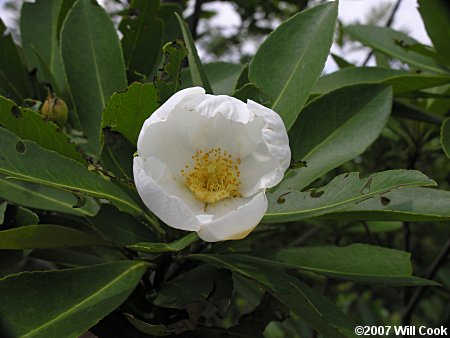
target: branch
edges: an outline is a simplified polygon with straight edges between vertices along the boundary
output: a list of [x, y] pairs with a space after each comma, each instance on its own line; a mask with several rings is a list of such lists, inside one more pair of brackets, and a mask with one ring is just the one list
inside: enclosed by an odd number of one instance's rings
[[[393, 24], [395, 17], [396, 14], [399, 8], [402, 1], [403, 0], [398, 0], [393, 9], [385, 25], [385, 27], [389, 27]], [[370, 51], [367, 56], [362, 65], [362, 66], [366, 66], [373, 54], [373, 51]]]

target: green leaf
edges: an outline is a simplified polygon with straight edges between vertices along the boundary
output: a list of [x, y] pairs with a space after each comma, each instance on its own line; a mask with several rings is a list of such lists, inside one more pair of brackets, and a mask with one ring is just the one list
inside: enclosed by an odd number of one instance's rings
[[354, 172], [337, 176], [329, 183], [324, 187], [302, 192], [294, 187], [290, 189], [278, 189], [272, 192], [267, 195], [269, 206], [268, 210], [263, 219], [264, 222], [291, 222], [315, 217], [329, 213], [340, 209], [344, 209], [374, 196], [379, 196], [388, 192], [393, 189], [416, 186], [431, 186], [436, 185], [436, 183], [418, 171], [410, 170], [391, 170], [372, 174], [369, 178], [359, 179], [359, 173]]
[[180, 73], [182, 62], [188, 54], [188, 51], [182, 41], [177, 39], [177, 40], [168, 43], [163, 47], [164, 57], [164, 64], [162, 69], [155, 80], [155, 85], [158, 91], [159, 98], [159, 102], [164, 102], [179, 90], [180, 86]]
[[241, 65], [225, 62], [213, 62], [204, 65], [204, 69], [209, 80], [211, 84], [213, 90], [216, 95], [230, 95], [232, 92], [237, 80], [241, 70]]
[[105, 203], [95, 217], [87, 219], [94, 229], [100, 232], [102, 236], [113, 242], [124, 246], [136, 243], [140, 241], [157, 240], [154, 233], [144, 224], [135, 218], [128, 214], [121, 212], [113, 206]]
[[450, 118], [447, 118], [443, 123], [441, 129], [441, 139], [440, 137], [442, 147], [447, 157], [450, 158]]
[[250, 66], [249, 73], [249, 80], [271, 97], [271, 108], [281, 115], [288, 131], [291, 128], [308, 97], [312, 88], [323, 70], [333, 39], [336, 22], [338, 5], [336, 1], [317, 6], [297, 14], [280, 25], [275, 31], [271, 33], [258, 50]]
[[272, 291], [274, 296], [289, 307], [291, 311], [297, 314], [309, 324], [326, 337], [337, 337], [342, 338], [352, 336], [354, 324], [339, 310], [335, 306], [332, 302], [315, 292], [295, 278], [278, 269], [268, 268], [267, 266], [255, 263], [250, 264], [238, 257], [233, 257], [229, 255], [217, 255], [196, 254], [187, 256], [189, 258], [204, 261], [218, 268], [225, 268], [258, 282], [268, 289]]
[[157, 66], [159, 55], [161, 51], [163, 32], [163, 21], [156, 16], [159, 8], [159, 0], [133, 0], [128, 9], [131, 15], [124, 15], [119, 25], [119, 29], [123, 36], [121, 41], [126, 67], [142, 74], [149, 75]]
[[139, 215], [143, 213], [139, 206], [124, 192], [111, 182], [94, 173], [89, 171], [85, 166], [75, 161], [43, 148], [31, 141], [21, 139], [14, 134], [3, 128], [0, 128], [0, 139], [2, 143], [2, 153], [0, 157], [0, 173], [21, 180], [47, 185], [51, 187], [83, 193], [95, 197], [108, 199], [121, 210], [135, 215]]
[[108, 129], [104, 129], [105, 143], [101, 155], [101, 162], [104, 168], [106, 168], [111, 175], [119, 178], [121, 182], [131, 185], [130, 188], [134, 189], [135, 187], [133, 181], [133, 156], [136, 151], [136, 145], [129, 142], [125, 137], [118, 133], [112, 132]]
[[142, 252], [152, 252], [150, 253], [159, 252], [174, 252], [179, 251], [187, 247], [193, 243], [198, 240], [198, 236], [196, 232], [192, 232], [177, 240], [170, 243], [154, 243], [142, 242], [127, 246], [127, 248], [135, 251]]
[[375, 67], [348, 67], [324, 76], [319, 79], [312, 91], [312, 94], [317, 94], [322, 95], [342, 87], [358, 84], [367, 83], [376, 83], [392, 85], [394, 95], [404, 93], [420, 90], [446, 84], [450, 81], [450, 76], [438, 76], [417, 74], [413, 74], [399, 70]]
[[376, 197], [363, 201], [352, 206], [324, 216], [326, 218], [352, 220], [367, 220], [390, 221], [446, 221], [450, 220], [450, 192], [428, 188], [407, 188], [392, 191], [382, 195], [381, 197]]
[[320, 97], [306, 106], [289, 133], [292, 156], [295, 161], [307, 161], [307, 166], [292, 171], [282, 185], [301, 190], [316, 179], [329, 171], [363, 153], [369, 145], [377, 139], [389, 116], [392, 102], [392, 91], [390, 87], [379, 85], [358, 85], [342, 88]]
[[[141, 320], [140, 320], [132, 315], [127, 313], [124, 313], [125, 318], [129, 321], [131, 325], [141, 332], [142, 332], [153, 337], [156, 336], [156, 337], [161, 336], [167, 336], [172, 334], [176, 331], [175, 330], [170, 328], [169, 327], [162, 324], [153, 324], [147, 323]], [[124, 330], [126, 329], [125, 327]]]
[[[25, 58], [30, 69], [36, 68], [38, 71], [37, 75], [39, 79], [44, 79], [55, 87], [61, 90], [66, 86], [65, 74], [63, 68], [58, 40], [58, 22], [61, 5], [61, 1], [38, 0], [33, 3], [24, 3], [21, 11], [20, 24], [21, 42]], [[47, 76], [36, 54], [40, 56], [53, 78]], [[54, 77], [56, 83], [52, 81]]]
[[443, 116], [435, 114], [422, 108], [417, 105], [408, 103], [404, 101], [400, 100], [393, 100], [392, 115], [410, 119], [420, 121], [441, 125], [443, 121]]
[[428, 70], [434, 72], [448, 75], [448, 69], [442, 65], [441, 65], [432, 57], [424, 55], [413, 50], [413, 46], [419, 45], [419, 42], [402, 32], [396, 31], [387, 27], [380, 27], [365, 25], [351, 25], [344, 28], [345, 32], [354, 40], [358, 41], [367, 46], [372, 48], [376, 51], [383, 53], [407, 63], [420, 69]]
[[39, 222], [39, 216], [34, 212], [29, 209], [25, 208], [21, 206], [18, 206], [15, 210], [14, 221], [16, 226], [20, 227], [25, 226], [38, 224]]
[[175, 13], [176, 16], [183, 35], [183, 38], [189, 53], [188, 55], [189, 67], [190, 72], [193, 86], [199, 86], [204, 88], [206, 92], [212, 94], [213, 92], [200, 59], [194, 42], [190, 32], [186, 24], [183, 20], [178, 13]]
[[84, 268], [50, 271], [26, 272], [16, 275], [8, 276], [0, 280], [0, 312], [3, 316], [6, 324], [15, 336], [40, 337], [78, 337], [126, 300], [137, 284], [147, 267], [146, 263], [131, 261], [119, 261]]
[[17, 46], [16, 46], [10, 33], [7, 32], [7, 29], [1, 19], [0, 22], [0, 88], [4, 93], [6, 95], [19, 103], [24, 99], [31, 97], [31, 89], [27, 74], [28, 72], [26, 67], [23, 62], [22, 58]]
[[103, 128], [109, 127], [114, 131], [118, 131], [123, 135], [134, 145], [136, 145], [139, 133], [145, 120], [159, 107], [156, 89], [152, 83], [147, 83], [143, 84], [136, 82], [130, 85], [127, 90], [114, 93], [109, 100], [103, 113], [103, 119], [102, 124]]
[[58, 126], [51, 122], [45, 121], [41, 115], [29, 109], [19, 107], [12, 101], [0, 96], [0, 125], [8, 129], [24, 139], [27, 139], [35, 142], [44, 148], [55, 151], [64, 156], [75, 160], [82, 163], [86, 163], [81, 154], [77, 150], [75, 144], [71, 143], [66, 135], [58, 131]]
[[108, 245], [108, 243], [96, 236], [71, 228], [55, 225], [29, 225], [7, 230], [0, 231], [0, 249], [34, 249], [38, 248], [42, 249], [55, 248], [64, 248], [80, 246], [103, 245], [101, 246]]
[[265, 106], [269, 105], [270, 103], [270, 97], [266, 94], [261, 91], [257, 86], [251, 83], [247, 83], [233, 93], [233, 97], [234, 97], [246, 103], [248, 99], [250, 99]]
[[246, 84], [250, 82], [249, 78], [248, 77], [250, 65], [247, 63], [243, 65], [236, 81], [236, 83], [233, 91], [237, 91], [238, 90]]
[[358, 282], [369, 283], [378, 283], [394, 285], [437, 285], [434, 282], [412, 276], [411, 254], [403, 251], [363, 244], [353, 244], [345, 247], [329, 246], [290, 248], [275, 250], [253, 251], [248, 254], [226, 254], [227, 257], [250, 264], [264, 265], [268, 267], [277, 268], [299, 269], [325, 275], [329, 277], [346, 279]]
[[163, 285], [153, 303], [158, 306], [172, 308], [180, 308], [189, 303], [197, 301], [204, 301], [210, 295], [214, 288], [215, 280], [218, 270], [210, 266], [205, 264], [197, 267], [164, 284]]
[[450, 5], [444, 0], [438, 0], [430, 1], [418, 0], [419, 7], [419, 11], [422, 17], [426, 29], [429, 36], [432, 41], [435, 48], [439, 54], [443, 56], [447, 64], [450, 64], [450, 19], [449, 21], [450, 13]]
[[164, 30], [163, 39], [163, 44], [168, 42], [173, 41], [182, 36], [182, 33], [178, 23], [177, 16], [176, 18], [175, 13], [181, 16], [182, 14], [182, 9], [180, 3], [160, 3], [158, 15], [163, 21]]
[[0, 176], [0, 197], [13, 203], [32, 208], [58, 212], [80, 216], [93, 216], [97, 213], [99, 206], [93, 198], [88, 197], [84, 197], [80, 206], [80, 198], [78, 198], [72, 193], [29, 182], [26, 182]]
[[96, 157], [100, 152], [102, 144], [101, 135], [101, 114], [109, 98], [113, 93], [126, 87], [125, 67], [121, 48], [116, 31], [110, 17], [101, 7], [91, 4], [91, 0], [78, 0], [68, 14], [61, 31], [61, 50], [63, 62], [72, 96], [83, 130], [87, 138], [87, 142], [84, 146], [87, 152]]

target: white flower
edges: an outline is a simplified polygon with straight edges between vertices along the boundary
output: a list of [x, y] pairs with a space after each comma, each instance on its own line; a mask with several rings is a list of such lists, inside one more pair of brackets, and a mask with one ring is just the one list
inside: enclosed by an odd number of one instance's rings
[[195, 87], [179, 91], [168, 100], [146, 120], [140, 133], [137, 146], [138, 156], [134, 158], [134, 177], [137, 190], [147, 207], [166, 224], [177, 229], [196, 231], [203, 240], [211, 242], [244, 238], [257, 226], [267, 210], [266, 188], [274, 186], [280, 182], [290, 162], [290, 151], [286, 129], [279, 115], [270, 109], [250, 100], [246, 104], [232, 97], [221, 95], [217, 96], [206, 94], [203, 88]]

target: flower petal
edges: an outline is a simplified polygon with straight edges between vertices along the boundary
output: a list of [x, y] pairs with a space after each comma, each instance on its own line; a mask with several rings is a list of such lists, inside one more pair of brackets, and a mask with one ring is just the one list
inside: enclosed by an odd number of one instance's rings
[[201, 202], [196, 200], [193, 194], [179, 186], [168, 171], [166, 166], [160, 162], [155, 158], [144, 159], [137, 156], [134, 160], [133, 170], [135, 183], [139, 194], [146, 206], [158, 217], [164, 222], [172, 227], [183, 230], [196, 231], [200, 228], [200, 223], [196, 215], [201, 212], [203, 205]]
[[225, 240], [240, 239], [246, 237], [258, 224], [267, 210], [268, 203], [263, 190], [257, 194], [248, 198], [238, 198], [221, 201], [207, 211], [215, 215], [212, 221], [202, 224], [198, 230], [198, 234], [200, 238], [208, 242], [213, 242]]

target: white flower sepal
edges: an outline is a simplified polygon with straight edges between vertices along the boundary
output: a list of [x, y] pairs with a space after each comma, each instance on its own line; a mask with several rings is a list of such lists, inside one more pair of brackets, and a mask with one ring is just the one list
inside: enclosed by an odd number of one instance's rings
[[289, 165], [291, 156], [287, 132], [280, 116], [270, 109], [250, 100], [246, 104], [232, 97], [221, 95], [217, 96], [206, 94], [202, 87], [194, 87], [179, 91], [170, 98], [145, 121], [140, 133], [137, 146], [138, 156], [134, 158], [133, 170], [137, 191], [147, 207], [167, 225], [179, 229], [197, 232], [200, 238], [209, 242], [244, 238], [257, 226], [267, 210], [267, 202], [265, 190], [279, 183]]

